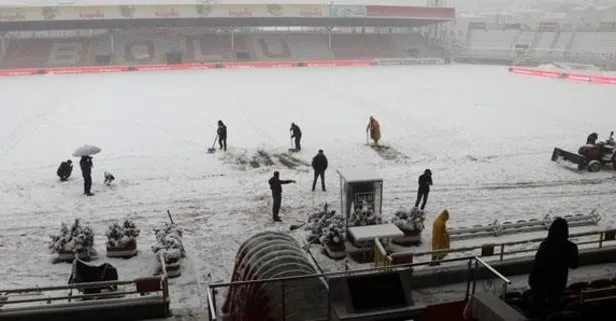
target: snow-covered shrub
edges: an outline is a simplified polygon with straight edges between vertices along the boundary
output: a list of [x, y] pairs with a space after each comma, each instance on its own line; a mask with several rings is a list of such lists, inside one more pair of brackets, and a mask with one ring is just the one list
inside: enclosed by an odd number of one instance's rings
[[322, 235], [319, 239], [322, 245], [329, 244], [340, 245], [344, 244], [346, 239], [346, 235], [344, 223], [344, 219], [341, 215], [336, 215], [331, 217], [327, 225], [322, 229]]
[[88, 226], [81, 226], [79, 219], [76, 219], [70, 230], [66, 223], [62, 223], [58, 234], [50, 235], [51, 240], [49, 244], [49, 249], [54, 253], [66, 253], [71, 252], [76, 253], [83, 258], [89, 258], [96, 255], [96, 251], [94, 249], [94, 234], [92, 229]]
[[108, 239], [107, 244], [108, 247], [122, 247], [127, 245], [128, 243], [136, 241], [136, 239], [139, 235], [140, 231], [132, 220], [126, 219], [121, 226], [117, 221], [109, 225], [107, 230], [106, 235]]
[[392, 223], [402, 230], [409, 231], [422, 231], [424, 228], [425, 214], [421, 211], [414, 209], [409, 212], [405, 211], [397, 211], [394, 216], [391, 222]]
[[382, 223], [382, 218], [376, 214], [374, 210], [368, 207], [367, 201], [366, 203], [364, 200], [362, 206], [355, 208], [354, 212], [351, 217], [349, 221], [349, 226], [359, 226], [376, 225]]
[[54, 253], [72, 252], [73, 248], [72, 249], [73, 244], [68, 242], [72, 241], [72, 236], [68, 227], [67, 224], [63, 222], [61, 225], [59, 233], [50, 235], [51, 240], [49, 243], [48, 248]]
[[310, 231], [311, 235], [307, 239], [317, 239], [322, 235], [322, 231], [324, 227], [328, 225], [332, 217], [336, 214], [335, 210], [328, 211], [328, 205], [329, 204], [325, 203], [322, 209], [312, 214], [308, 217], [307, 224], [305, 229]]
[[185, 256], [185, 253], [181, 238], [182, 238], [182, 230], [174, 224], [165, 223], [164, 225], [154, 229], [157, 243], [151, 248], [156, 255], [162, 254], [163, 257], [166, 263], [175, 263]]

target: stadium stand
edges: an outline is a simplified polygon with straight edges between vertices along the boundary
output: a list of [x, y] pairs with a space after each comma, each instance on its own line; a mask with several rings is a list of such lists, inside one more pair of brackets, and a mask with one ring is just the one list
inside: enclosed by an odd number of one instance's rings
[[427, 43], [420, 34], [391, 34], [391, 39], [395, 46], [400, 50], [401, 54], [407, 57], [428, 57], [441, 56], [443, 51], [442, 48], [436, 48], [436, 49], [429, 45]]
[[552, 48], [559, 34], [558, 32], [554, 31], [538, 31], [539, 39], [533, 51], [540, 57], [550, 56]]
[[528, 31], [521, 31], [515, 43], [516, 46], [520, 46], [522, 48], [526, 48], [525, 52], [533, 47], [536, 36], [536, 32]]
[[561, 59], [567, 56], [567, 53], [569, 49], [570, 44], [572, 40], [573, 32], [565, 31], [558, 33], [556, 40], [551, 49], [551, 56], [557, 58]]
[[[616, 302], [616, 279], [601, 278], [593, 280], [589, 282], [577, 282], [569, 284], [565, 293], [561, 300], [561, 304], [564, 311], [573, 311], [579, 313], [584, 321], [593, 321], [612, 320], [616, 309], [614, 305]], [[528, 289], [522, 292], [516, 291], [508, 292], [505, 296], [505, 301], [510, 305], [523, 314], [529, 309], [532, 296], [532, 291]]]
[[508, 57], [514, 44], [520, 33], [520, 29], [510, 28], [505, 28], [505, 26], [495, 25], [489, 25], [484, 29], [470, 29], [468, 33], [468, 54], [473, 55], [488, 55], [492, 57]]
[[6, 54], [2, 59], [1, 64], [3, 68], [26, 68], [44, 66], [57, 67], [62, 66], [85, 65], [89, 62], [88, 56], [91, 42], [87, 39], [73, 38], [71, 39], [16, 39], [11, 41], [7, 48]]
[[578, 31], [572, 43], [572, 54], [574, 57], [587, 58], [588, 56], [592, 56], [603, 59], [610, 60], [616, 60], [616, 32], [596, 31], [598, 32]]
[[399, 58], [405, 56], [396, 48], [389, 35], [373, 34], [332, 34], [332, 45], [331, 49], [334, 55], [338, 59], [359, 59], [382, 58]]
[[294, 61], [303, 60], [307, 60], [334, 59], [333, 53], [328, 48], [328, 40], [326, 36], [317, 34], [298, 34], [276, 35], [264, 34], [262, 35], [255, 35], [251, 37], [252, 50], [257, 60], [264, 60], [262, 61], [275, 60], [281, 61], [290, 60]]
[[332, 33], [330, 49], [328, 35], [315, 33], [278, 33], [270, 32], [234, 34], [226, 33], [205, 33], [201, 31], [189, 30], [136, 29], [119, 31], [113, 34], [95, 35], [91, 37], [39, 38], [17, 39], [5, 42], [6, 55], [0, 59], [0, 69], [96, 65], [141, 65], [169, 63], [169, 55], [177, 54], [181, 56], [181, 62], [186, 63], [240, 61], [285, 61], [392, 58], [441, 56], [442, 49], [434, 49], [418, 34], [350, 34]]
[[564, 61], [597, 64], [604, 66], [613, 66], [616, 62], [616, 31], [611, 24], [604, 23], [600, 26], [590, 27], [585, 25], [576, 29], [570, 23], [560, 24], [553, 22], [542, 22], [535, 26], [528, 26], [522, 25], [517, 31], [517, 24], [501, 24], [478, 22], [471, 22], [468, 27], [466, 44], [459, 49], [460, 57], [482, 59], [501, 59], [504, 63], [508, 58], [514, 64], [522, 60], [513, 58], [520, 57], [534, 59], [538, 61]]

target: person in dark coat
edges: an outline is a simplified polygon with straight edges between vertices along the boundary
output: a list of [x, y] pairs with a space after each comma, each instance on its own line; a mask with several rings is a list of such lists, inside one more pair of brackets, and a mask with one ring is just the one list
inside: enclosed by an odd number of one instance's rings
[[430, 190], [430, 186], [433, 184], [432, 179], [432, 174], [430, 169], [426, 169], [422, 175], [418, 179], [419, 189], [418, 187], [417, 197], [415, 205], [416, 209], [419, 205], [419, 203], [423, 200], [420, 210], [424, 210], [425, 208]]
[[542, 242], [536, 254], [532, 269], [529, 275], [529, 284], [533, 293], [529, 316], [542, 316], [545, 312], [552, 313], [560, 310], [560, 300], [565, 291], [568, 278], [568, 268], [576, 269], [578, 266], [578, 250], [577, 245], [568, 240], [568, 224], [566, 220], [562, 218], [556, 218], [550, 226], [547, 238]]
[[595, 145], [598, 139], [598, 134], [595, 132], [592, 133], [588, 135], [586, 144]]
[[106, 171], [104, 173], [104, 184], [108, 186], [112, 186], [111, 185], [115, 179], [115, 176], [112, 174]]
[[60, 178], [60, 181], [67, 181], [71, 174], [73, 168], [71, 159], [61, 163], [58, 169], [57, 170], [57, 174]]
[[219, 120], [218, 123], [218, 127], [217, 132], [219, 144], [219, 149], [223, 149], [225, 152], [227, 149], [227, 128], [221, 120]]
[[92, 157], [88, 156], [82, 156], [82, 157], [80, 161], [80, 168], [81, 166], [82, 175], [84, 179], [84, 194], [88, 196], [92, 196], [91, 190], [92, 182], [91, 174], [91, 170], [93, 166], [92, 159]]
[[312, 163], [312, 167], [314, 171], [314, 178], [312, 186], [312, 190], [314, 193], [315, 189], [317, 180], [320, 176], [321, 180], [322, 190], [326, 192], [324, 177], [325, 171], [328, 166], [328, 158], [324, 155], [323, 150], [319, 150], [317, 155], [313, 157]]
[[301, 140], [302, 134], [301, 130], [299, 126], [293, 122], [291, 125], [290, 131], [292, 132], [291, 137], [292, 138], [294, 138], [295, 149], [298, 151], [302, 150], [301, 149]]
[[273, 220], [276, 222], [281, 222], [281, 219], [279, 217], [279, 212], [281, 204], [282, 185], [296, 182], [293, 180], [280, 180], [278, 171], [275, 171], [269, 181], [270, 188], [272, 192], [273, 202]]

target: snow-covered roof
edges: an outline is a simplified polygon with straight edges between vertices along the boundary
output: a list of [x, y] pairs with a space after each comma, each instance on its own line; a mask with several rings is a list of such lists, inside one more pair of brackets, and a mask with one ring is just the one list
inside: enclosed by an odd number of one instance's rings
[[118, 5], [167, 5], [194, 4], [290, 4], [310, 4], [333, 5], [387, 5], [410, 6], [426, 6], [425, 0], [337, 0], [333, 1], [323, 0], [162, 0], [158, 1], [154, 0], [1, 0], [0, 6], [81, 6]]
[[347, 183], [352, 182], [380, 181], [383, 180], [381, 176], [377, 174], [374, 168], [351, 168], [339, 169], [338, 173]]

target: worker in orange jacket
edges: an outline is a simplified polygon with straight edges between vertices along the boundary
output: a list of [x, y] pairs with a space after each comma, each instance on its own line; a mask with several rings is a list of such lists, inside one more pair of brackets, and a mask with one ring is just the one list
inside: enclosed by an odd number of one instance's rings
[[[449, 218], [449, 213], [447, 209], [444, 209], [435, 220], [433, 224], [432, 237], [432, 251], [445, 250], [450, 248], [450, 238], [447, 229], [446, 224]], [[432, 260], [437, 261], [443, 259], [447, 254], [437, 253], [432, 255]]]

